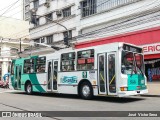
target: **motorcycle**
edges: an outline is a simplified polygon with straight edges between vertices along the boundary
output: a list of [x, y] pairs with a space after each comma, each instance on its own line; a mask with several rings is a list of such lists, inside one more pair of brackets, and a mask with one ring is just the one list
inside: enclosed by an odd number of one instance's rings
[[9, 82], [7, 81], [5, 82], [1, 80], [0, 83], [0, 88], [9, 88]]

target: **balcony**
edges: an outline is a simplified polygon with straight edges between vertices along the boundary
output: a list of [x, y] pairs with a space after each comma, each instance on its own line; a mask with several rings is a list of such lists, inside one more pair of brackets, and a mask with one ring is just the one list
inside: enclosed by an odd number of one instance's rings
[[94, 14], [104, 12], [102, 11], [107, 11], [117, 8], [130, 4], [141, 0], [84, 0], [86, 1], [82, 1], [81, 4], [81, 15], [82, 17], [86, 17]]

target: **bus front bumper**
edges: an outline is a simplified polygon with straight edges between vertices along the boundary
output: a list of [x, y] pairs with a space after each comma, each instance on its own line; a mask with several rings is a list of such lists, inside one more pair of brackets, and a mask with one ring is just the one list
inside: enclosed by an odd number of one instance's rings
[[142, 90], [130, 91], [119, 91], [118, 94], [119, 97], [125, 97], [135, 95], [140, 95], [147, 94], [148, 93], [148, 89], [144, 89], [146, 90]]

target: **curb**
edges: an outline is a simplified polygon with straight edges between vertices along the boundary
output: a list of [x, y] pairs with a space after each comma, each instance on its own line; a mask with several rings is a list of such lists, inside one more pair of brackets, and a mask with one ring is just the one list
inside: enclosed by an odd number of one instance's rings
[[139, 96], [146, 97], [160, 97], [160, 95], [150, 94], [146, 94], [148, 95], [141, 95]]

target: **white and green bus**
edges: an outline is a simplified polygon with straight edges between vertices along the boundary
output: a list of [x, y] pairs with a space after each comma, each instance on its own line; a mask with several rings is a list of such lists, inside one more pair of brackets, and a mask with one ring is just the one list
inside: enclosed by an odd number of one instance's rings
[[22, 58], [16, 59], [12, 61], [11, 79], [13, 87], [20, 90], [26, 91], [27, 94], [31, 94], [33, 92], [39, 92], [44, 93], [48, 92], [55, 93], [72, 94], [76, 94], [80, 95], [83, 99], [90, 99], [94, 96], [114, 96], [123, 97], [133, 95], [144, 94], [148, 92], [146, 84], [146, 77], [144, 73], [144, 59], [143, 52], [142, 48], [138, 47], [134, 45], [120, 42], [116, 42], [118, 43], [113, 43], [95, 46], [86, 48], [78, 49], [69, 48], [60, 50], [50, 54], [36, 56], [32, 56], [27, 58]]

